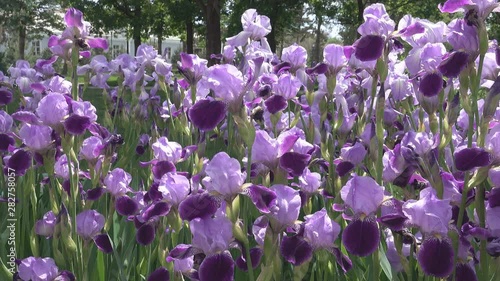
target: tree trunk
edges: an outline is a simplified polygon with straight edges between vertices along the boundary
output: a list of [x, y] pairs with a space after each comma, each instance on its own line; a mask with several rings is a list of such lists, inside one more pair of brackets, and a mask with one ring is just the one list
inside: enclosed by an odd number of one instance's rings
[[18, 51], [19, 59], [24, 60], [25, 56], [26, 38], [26, 28], [22, 23], [19, 28], [19, 32], [18, 34], [19, 38], [18, 47]]
[[135, 21], [133, 27], [133, 37], [135, 50], [134, 51], [134, 55], [138, 54], [137, 53], [138, 48], [141, 44], [141, 35], [142, 27], [141, 16], [142, 12], [140, 8], [139, 7], [135, 7], [137, 8], [134, 10]]
[[266, 36], [270, 47], [272, 52], [275, 53], [276, 53], [277, 42], [276, 41], [276, 17], [270, 17], [270, 23], [272, 28], [270, 33]]
[[194, 38], [193, 19], [191, 18], [187, 18], [185, 23], [186, 25], [186, 52], [189, 54], [193, 54], [194, 52]]
[[213, 54], [221, 54], [221, 35], [220, 12], [220, 4], [219, 0], [208, 0], [206, 7], [206, 26], [207, 30], [206, 43], [206, 52], [205, 56], [209, 61], [209, 65], [213, 65], [218, 61], [214, 60], [209, 57]]
[[357, 0], [358, 12], [357, 16], [358, 22], [360, 25], [363, 21], [363, 16], [365, 5], [365, 3], [363, 3], [363, 0]]
[[162, 44], [163, 36], [160, 34], [158, 34], [157, 37], [158, 42], [157, 43], [157, 49], [160, 54], [164, 55], [164, 53], [162, 49]]
[[316, 38], [315, 47], [315, 53], [313, 57], [316, 63], [320, 62], [321, 58], [321, 49], [322, 51], [321, 44], [321, 27], [323, 23], [323, 17], [320, 15], [316, 15], [317, 19]]

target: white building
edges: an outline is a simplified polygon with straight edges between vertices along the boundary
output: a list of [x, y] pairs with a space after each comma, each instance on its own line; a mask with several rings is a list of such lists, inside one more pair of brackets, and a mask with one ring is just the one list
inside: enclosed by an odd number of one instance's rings
[[[109, 53], [111, 58], [114, 58], [122, 53], [128, 53], [132, 55], [135, 54], [135, 46], [132, 38], [126, 38], [123, 33], [112, 32], [102, 37], [107, 38], [109, 48], [107, 52]], [[182, 50], [183, 44], [179, 37], [168, 37], [163, 39], [162, 44], [162, 51], [158, 50], [159, 54], [165, 57], [169, 63], [173, 54]], [[26, 44], [25, 54], [39, 57], [48, 47], [48, 41], [51, 36], [45, 36], [40, 39], [35, 39], [31, 40], [27, 39]], [[148, 41], [143, 43], [151, 45], [156, 48], [157, 46], [157, 38], [151, 37]], [[0, 52], [5, 52], [7, 47], [3, 44], [0, 43]], [[54, 32], [57, 34], [61, 32]]]
[[[126, 38], [123, 33], [111, 32], [103, 37], [107, 39], [109, 47], [108, 52], [111, 52], [111, 57], [115, 57], [120, 54], [129, 52], [128, 53], [132, 55], [135, 54], [135, 46], [134, 42], [132, 38]], [[182, 51], [183, 45], [182, 41], [177, 37], [167, 37], [162, 40], [162, 50], [158, 50], [158, 53], [166, 58], [169, 63], [174, 53]], [[157, 38], [151, 36], [149, 40], [142, 44], [147, 44], [157, 48]]]

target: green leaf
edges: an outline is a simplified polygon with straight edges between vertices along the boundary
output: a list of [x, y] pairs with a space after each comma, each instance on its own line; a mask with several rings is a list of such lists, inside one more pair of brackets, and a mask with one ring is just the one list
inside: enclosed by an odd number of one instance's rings
[[389, 262], [384, 251], [383, 252], [383, 247], [379, 247], [378, 252], [379, 250], [379, 258], [381, 267], [383, 271], [389, 280], [393, 280], [393, 277], [391, 267]]
[[101, 281], [105, 281], [105, 270], [104, 255], [101, 251], [97, 251], [97, 266], [98, 280]]

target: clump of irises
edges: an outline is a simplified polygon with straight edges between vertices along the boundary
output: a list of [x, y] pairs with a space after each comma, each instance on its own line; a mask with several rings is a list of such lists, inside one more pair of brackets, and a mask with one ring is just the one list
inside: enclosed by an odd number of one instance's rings
[[[492, 12], [500, 12], [498, 1], [447, 1], [438, 7], [443, 12], [457, 15], [450, 23], [435, 22], [406, 15], [396, 25], [382, 4], [373, 4], [365, 8], [358, 40], [351, 45], [328, 44], [324, 49], [322, 62], [308, 66], [307, 50], [296, 44], [283, 48], [281, 58], [272, 52], [265, 36], [272, 31], [269, 18], [250, 8], [241, 17], [243, 31], [227, 40], [222, 53], [211, 56], [220, 63], [212, 65], [197, 55], [182, 53], [179, 62], [170, 63], [151, 46], [141, 44], [136, 55], [122, 54], [109, 61], [102, 53], [108, 50], [107, 40], [90, 36], [90, 25], [79, 10], [70, 7], [65, 15], [66, 30], [48, 41], [53, 57], [39, 60], [32, 66], [22, 59], [0, 76], [0, 147], [3, 182], [14, 171], [16, 187], [16, 268], [7, 269], [5, 257], [1, 257], [2, 280], [44, 281], [97, 280], [196, 280], [205, 281], [256, 280], [497, 280], [500, 276], [500, 99], [500, 48], [496, 40], [489, 39], [485, 20]], [[54, 62], [63, 63], [64, 73], [55, 72]], [[7, 202], [7, 190], [2, 189], [3, 201]]]

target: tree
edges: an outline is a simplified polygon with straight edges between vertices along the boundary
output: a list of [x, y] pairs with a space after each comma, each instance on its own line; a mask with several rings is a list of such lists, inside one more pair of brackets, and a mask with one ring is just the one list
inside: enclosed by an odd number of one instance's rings
[[329, 0], [309, 0], [307, 7], [307, 11], [314, 16], [316, 25], [315, 30], [315, 46], [314, 51], [312, 56], [313, 60], [317, 62], [321, 61], [322, 46], [321, 42], [322, 34], [321, 28], [325, 25], [331, 23], [338, 9], [338, 5], [333, 2]]
[[210, 54], [217, 54], [221, 53], [221, 14], [222, 8], [224, 4], [224, 0], [196, 0], [203, 13], [203, 15], [206, 25], [206, 57], [209, 61], [209, 65], [215, 64], [216, 60], [210, 58]]
[[61, 10], [58, 0], [0, 0], [0, 5], [3, 9], [0, 9], [0, 24], [9, 36], [17, 36], [17, 55], [19, 59], [24, 59], [25, 55], [26, 43], [28, 38], [39, 38], [45, 35], [50, 35], [54, 29], [62, 28], [62, 17], [56, 12]]
[[174, 33], [180, 35], [185, 36], [186, 48], [186, 53], [194, 53], [194, 47], [195, 19], [203, 17], [201, 9], [199, 5], [191, 0], [165, 0], [169, 17], [171, 20], [170, 25]]

